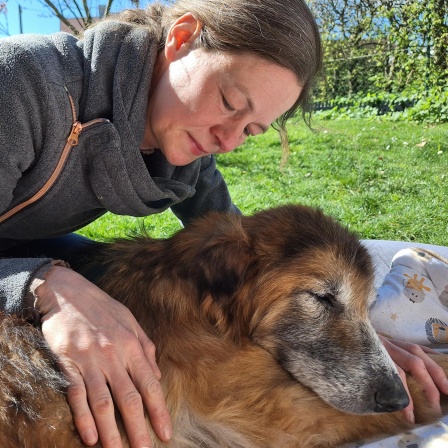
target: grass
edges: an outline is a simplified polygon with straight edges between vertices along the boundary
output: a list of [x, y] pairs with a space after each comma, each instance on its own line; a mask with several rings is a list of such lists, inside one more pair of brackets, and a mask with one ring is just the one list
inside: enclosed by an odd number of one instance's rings
[[[284, 203], [301, 203], [319, 207], [359, 233], [362, 238], [399, 240], [448, 245], [448, 125], [427, 126], [404, 122], [386, 122], [356, 119], [317, 122], [318, 132], [312, 133], [304, 125], [291, 123], [288, 127], [291, 151], [288, 163], [280, 170], [281, 149], [277, 133], [272, 130], [262, 136], [248, 140], [245, 145], [230, 154], [218, 156], [218, 165], [227, 182], [234, 201], [245, 214]], [[144, 225], [154, 237], [166, 237], [179, 228], [179, 224], [169, 211], [160, 215], [144, 218], [116, 217], [109, 214], [79, 232], [97, 239], [106, 239], [137, 231]]]

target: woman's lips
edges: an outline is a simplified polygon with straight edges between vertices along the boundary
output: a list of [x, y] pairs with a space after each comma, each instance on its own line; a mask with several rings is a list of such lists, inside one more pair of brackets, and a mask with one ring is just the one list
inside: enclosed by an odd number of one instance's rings
[[205, 151], [199, 143], [189, 134], [188, 135], [192, 143], [190, 149], [193, 155], [197, 156], [201, 156], [208, 155], [209, 153]]

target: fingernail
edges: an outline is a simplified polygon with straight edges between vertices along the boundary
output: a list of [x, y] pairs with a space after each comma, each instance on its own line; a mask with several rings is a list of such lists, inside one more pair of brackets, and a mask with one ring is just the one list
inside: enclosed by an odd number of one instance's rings
[[171, 439], [172, 435], [172, 430], [171, 426], [168, 425], [163, 428], [163, 434], [165, 439], [167, 440]]
[[86, 443], [91, 445], [97, 442], [97, 437], [96, 433], [93, 430], [89, 430], [84, 433], [84, 439]]
[[415, 424], [415, 416], [413, 411], [409, 411], [407, 414], [407, 418], [410, 423]]
[[443, 388], [447, 391], [448, 391], [448, 379], [445, 379], [442, 384]]

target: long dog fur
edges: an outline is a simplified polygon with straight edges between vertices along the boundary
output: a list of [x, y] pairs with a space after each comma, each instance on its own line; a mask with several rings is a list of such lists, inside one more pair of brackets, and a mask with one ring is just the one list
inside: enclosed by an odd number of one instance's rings
[[[174, 426], [174, 437], [168, 446], [175, 448], [323, 448], [383, 433], [397, 433], [409, 427], [398, 412], [382, 413], [406, 406], [406, 396], [393, 364], [383, 348], [368, 319], [368, 309], [373, 300], [373, 269], [369, 255], [356, 236], [317, 210], [301, 206], [284, 206], [247, 217], [215, 213], [199, 220], [167, 240], [156, 240], [144, 237], [96, 246], [77, 269], [130, 309], [157, 348], [159, 366], [162, 372], [162, 384]], [[0, 447], [5, 448], [76, 448], [84, 446], [76, 433], [65, 397], [66, 383], [39, 331], [17, 317], [0, 315]], [[417, 422], [424, 423], [435, 419], [419, 386], [409, 377], [409, 385], [414, 402]], [[129, 447], [120, 416], [116, 414], [125, 446]], [[447, 358], [441, 355], [433, 357], [448, 371]], [[165, 447], [153, 434], [154, 448]]]

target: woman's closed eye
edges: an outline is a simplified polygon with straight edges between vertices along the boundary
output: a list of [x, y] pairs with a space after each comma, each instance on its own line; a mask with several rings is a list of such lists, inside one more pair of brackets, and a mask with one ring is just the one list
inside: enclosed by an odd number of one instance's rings
[[[224, 106], [226, 110], [233, 112], [237, 110], [227, 101], [227, 100], [224, 94], [222, 94], [222, 101]], [[248, 137], [252, 135], [250, 131], [248, 126], [246, 126], [243, 131], [244, 135]]]
[[223, 93], [222, 96], [222, 101], [225, 108], [230, 111], [235, 111], [235, 108], [229, 103]]

